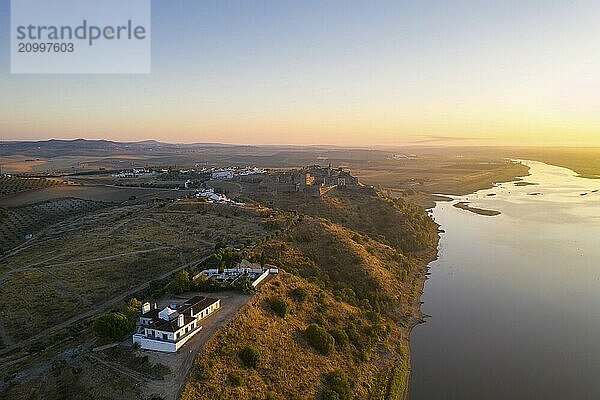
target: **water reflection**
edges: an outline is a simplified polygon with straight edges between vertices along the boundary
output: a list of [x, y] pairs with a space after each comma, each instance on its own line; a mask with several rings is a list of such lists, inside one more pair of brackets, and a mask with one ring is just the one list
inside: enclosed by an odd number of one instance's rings
[[432, 274], [425, 287], [423, 311], [431, 316], [426, 323], [415, 328], [411, 337], [412, 358], [411, 399], [596, 399], [600, 396], [600, 286], [600, 181], [578, 178], [572, 171], [527, 160], [531, 175], [523, 179], [536, 185], [523, 186], [507, 183], [463, 197], [457, 197], [455, 201], [469, 201], [473, 207], [500, 211], [501, 215], [493, 217], [483, 216], [453, 207], [451, 203], [438, 203], [432, 214], [445, 231], [440, 242], [439, 259], [430, 265]]

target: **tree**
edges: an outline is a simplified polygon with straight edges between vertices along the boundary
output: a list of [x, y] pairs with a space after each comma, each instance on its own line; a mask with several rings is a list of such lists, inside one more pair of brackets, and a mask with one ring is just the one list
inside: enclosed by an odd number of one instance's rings
[[124, 314], [120, 312], [111, 312], [113, 313], [106, 314], [98, 318], [95, 323], [94, 328], [96, 335], [102, 338], [108, 338], [116, 341], [124, 339], [125, 337], [133, 332], [135, 328], [135, 321], [129, 318]]
[[135, 298], [130, 298], [126, 303], [123, 308], [123, 312], [130, 318], [134, 318], [141, 313], [141, 305], [142, 305], [141, 301], [140, 301]]
[[183, 270], [176, 274], [172, 281], [170, 282], [169, 287], [170, 291], [175, 294], [182, 294], [182, 293], [190, 290], [191, 282], [189, 274], [187, 271]]
[[230, 268], [242, 261], [243, 257], [242, 253], [233, 249], [229, 247], [221, 247], [220, 245], [215, 247], [215, 252], [208, 259], [203, 262], [204, 266], [211, 268], [216, 268], [221, 269], [226, 268]]
[[200, 275], [198, 279], [194, 281], [195, 289], [196, 290], [204, 292], [214, 292], [219, 291], [224, 289], [224, 284], [220, 283], [213, 278], [209, 278], [204, 275]]
[[246, 346], [239, 352], [239, 356], [245, 366], [249, 368], [255, 368], [259, 362], [261, 358], [261, 354], [260, 354], [259, 350], [252, 346]]
[[323, 328], [316, 324], [312, 323], [308, 327], [305, 332], [306, 339], [311, 346], [324, 355], [328, 355], [332, 353], [334, 349], [335, 345], [335, 341], [334, 337], [330, 334]]

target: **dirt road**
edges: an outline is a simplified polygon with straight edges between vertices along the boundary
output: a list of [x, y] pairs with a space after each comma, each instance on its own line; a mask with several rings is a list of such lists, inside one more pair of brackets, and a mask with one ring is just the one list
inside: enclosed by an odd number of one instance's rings
[[189, 371], [193, 364], [198, 352], [209, 338], [222, 326], [226, 324], [234, 317], [238, 310], [250, 300], [252, 296], [229, 292], [203, 294], [207, 296], [220, 298], [222, 306], [219, 310], [202, 321], [203, 328], [176, 353], [165, 353], [142, 350], [143, 355], [147, 355], [153, 363], [160, 363], [166, 365], [171, 369], [171, 373], [165, 377], [163, 381], [155, 380], [146, 383], [143, 391], [147, 398], [152, 398], [152, 396], [158, 396], [166, 400], [176, 400], [183, 385]]

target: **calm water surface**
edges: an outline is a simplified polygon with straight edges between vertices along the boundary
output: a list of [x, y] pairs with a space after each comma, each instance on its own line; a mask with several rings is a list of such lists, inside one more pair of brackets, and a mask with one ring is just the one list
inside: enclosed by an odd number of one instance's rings
[[[426, 323], [415, 328], [411, 336], [412, 369], [411, 400], [450, 399], [506, 400], [535, 399], [600, 399], [600, 180], [579, 179], [571, 170], [525, 160], [532, 175], [523, 179], [538, 185], [521, 187], [508, 183], [448, 202], [438, 203], [433, 212], [434, 218], [446, 232], [440, 240], [439, 259], [431, 264], [431, 275], [425, 286], [423, 312], [430, 315]], [[482, 216], [453, 207], [452, 203], [469, 200], [474, 207], [497, 210], [503, 214], [493, 217]]]

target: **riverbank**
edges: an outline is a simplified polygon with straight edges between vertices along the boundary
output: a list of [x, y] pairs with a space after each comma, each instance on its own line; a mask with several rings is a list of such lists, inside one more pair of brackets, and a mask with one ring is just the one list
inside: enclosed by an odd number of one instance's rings
[[457, 172], [451, 168], [446, 169], [442, 166], [428, 169], [424, 172], [419, 172], [420, 181], [408, 188], [403, 185], [399, 187], [389, 186], [387, 190], [391, 196], [405, 199], [426, 209], [432, 209], [438, 201], [451, 201], [451, 196], [462, 196], [476, 192], [480, 190], [493, 188], [496, 184], [514, 181], [529, 174], [529, 168], [521, 163], [516, 162], [502, 161], [504, 162], [487, 165], [479, 171], [475, 169], [469, 170], [467, 174], [463, 167]]
[[[181, 394], [181, 399], [206, 398], [235, 399], [239, 398], [280, 399], [320, 398], [333, 390], [340, 399], [348, 400], [348, 392], [357, 397], [378, 400], [399, 400], [406, 397], [410, 369], [409, 332], [421, 319], [419, 301], [428, 263], [437, 255], [437, 227], [423, 209], [401, 200], [344, 191], [334, 191], [319, 199], [301, 199], [290, 205], [294, 198], [289, 197], [280, 203], [301, 213], [300, 223], [288, 234], [265, 242], [255, 249], [271, 263], [280, 267], [280, 274], [259, 290], [252, 302], [227, 326], [220, 330], [200, 353]], [[247, 346], [253, 346], [261, 357], [256, 367], [245, 368], [238, 354]], [[308, 333], [311, 326], [319, 332], [317, 343]], [[344, 382], [342, 388], [331, 380], [332, 373], [337, 375], [336, 382]], [[283, 313], [274, 308], [274, 304], [285, 305]]]
[[[260, 290], [252, 302], [226, 327], [219, 331], [199, 354], [181, 394], [181, 399], [205, 398], [209, 399], [262, 398], [278, 399], [319, 398], [330, 388], [329, 374], [338, 373], [356, 397], [378, 400], [404, 400], [408, 398], [411, 369], [410, 335], [414, 327], [424, 322], [421, 301], [430, 265], [438, 256], [439, 228], [423, 208], [404, 199], [394, 199], [383, 196], [368, 196], [346, 191], [333, 191], [320, 199], [299, 199], [295, 196], [273, 199], [273, 206], [301, 214], [300, 224], [286, 235], [259, 245], [255, 250], [281, 269], [281, 274]], [[325, 337], [332, 337], [332, 349], [322, 354], [306, 337], [307, 327], [317, 325]], [[253, 346], [260, 355], [258, 367], [246, 369], [238, 356], [245, 346]], [[507, 181], [523, 175], [523, 166], [519, 166], [511, 177], [502, 176]], [[283, 316], [273, 309], [274, 302], [287, 305]], [[450, 198], [440, 197], [439, 202]]]
[[[429, 272], [429, 265], [438, 258], [438, 253], [439, 239], [436, 243], [436, 249], [425, 259], [419, 265], [419, 269], [418, 274], [421, 278], [415, 281], [415, 289], [418, 293], [417, 300], [411, 303], [410, 311], [414, 317], [406, 328], [406, 344], [408, 364], [404, 379], [406, 383], [399, 397], [395, 399], [391, 396], [390, 400], [408, 400], [410, 391], [410, 382], [412, 370], [412, 354], [410, 344], [410, 337], [414, 328], [420, 324], [425, 323], [425, 316], [421, 308], [421, 298], [424, 292], [425, 286]], [[438, 231], [438, 240], [439, 238], [439, 229]]]

